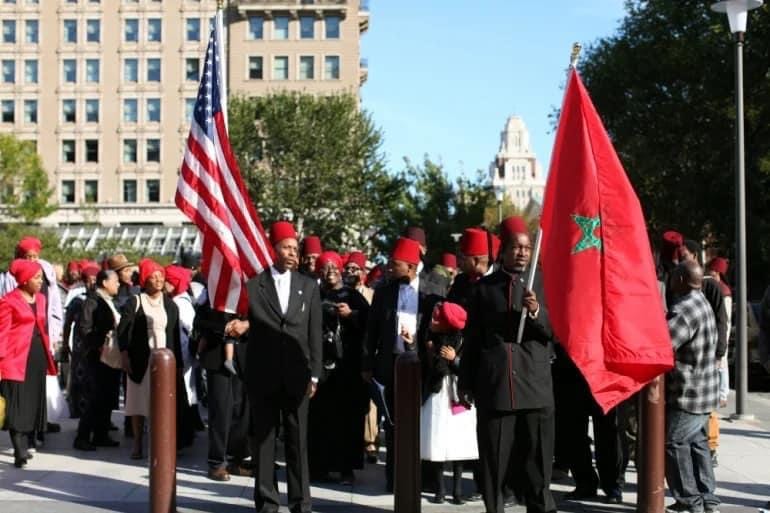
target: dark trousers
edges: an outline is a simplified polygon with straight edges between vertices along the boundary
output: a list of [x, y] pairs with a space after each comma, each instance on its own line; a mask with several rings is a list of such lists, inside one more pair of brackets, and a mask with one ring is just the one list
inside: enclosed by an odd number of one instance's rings
[[249, 412], [249, 406], [243, 383], [237, 376], [233, 376], [229, 371], [217, 371], [207, 370], [207, 378], [209, 421], [209, 427], [208, 434], [209, 440], [208, 463], [210, 468], [224, 468], [227, 463], [227, 457], [228, 451], [237, 464], [248, 456]]
[[488, 513], [504, 513], [504, 505], [502, 489], [512, 458], [520, 458], [523, 464], [523, 473], [526, 477], [523, 489], [528, 513], [544, 513], [556, 510], [556, 506], [550, 491], [554, 436], [554, 411], [552, 407], [539, 409], [523, 410], [508, 412], [478, 410], [477, 435], [479, 445], [481, 480], [485, 506]]
[[88, 363], [87, 370], [91, 375], [93, 380], [87, 391], [88, 396], [85, 408], [79, 420], [77, 432], [77, 439], [90, 442], [93, 434], [93, 440], [103, 440], [107, 438], [111, 422], [111, 413], [116, 401], [120, 376], [119, 371], [111, 368], [97, 360], [92, 358]]
[[255, 468], [255, 484], [254, 499], [257, 513], [277, 513], [279, 509], [279, 496], [274, 477], [275, 454], [277, 429], [280, 421], [283, 427], [288, 493], [288, 506], [291, 513], [311, 513], [311, 506], [307, 438], [308, 410], [309, 400], [306, 396], [298, 405], [289, 405], [283, 396], [263, 396], [252, 394], [251, 400], [253, 425], [255, 441], [254, 446], [256, 463]]

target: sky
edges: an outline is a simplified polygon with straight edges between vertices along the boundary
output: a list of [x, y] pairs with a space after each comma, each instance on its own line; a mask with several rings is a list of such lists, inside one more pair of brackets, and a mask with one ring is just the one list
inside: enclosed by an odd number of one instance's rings
[[384, 132], [384, 149], [391, 170], [403, 170], [403, 156], [420, 163], [426, 152], [433, 160], [441, 160], [452, 178], [462, 174], [472, 179], [479, 168], [486, 172], [499, 147], [500, 134], [509, 115], [521, 115], [529, 130], [531, 143], [543, 169], [547, 172], [554, 135], [549, 114], [561, 104], [566, 70], [572, 45], [576, 41], [586, 47], [600, 38], [610, 36], [616, 31], [623, 16], [623, 0], [549, 0], [370, 0], [370, 29], [362, 36], [361, 57], [368, 60], [369, 76], [361, 91], [363, 107], [372, 114], [375, 122]]

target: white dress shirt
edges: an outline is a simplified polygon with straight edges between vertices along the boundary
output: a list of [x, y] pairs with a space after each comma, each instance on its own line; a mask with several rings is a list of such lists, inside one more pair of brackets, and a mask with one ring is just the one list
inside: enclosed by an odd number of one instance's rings
[[398, 353], [402, 352], [406, 349], [406, 345], [401, 335], [402, 330], [406, 330], [412, 337], [413, 343], [417, 330], [417, 317], [419, 304], [419, 277], [415, 277], [409, 284], [400, 284], [397, 303], [396, 330], [396, 345], [393, 352]]
[[271, 274], [274, 281], [277, 294], [282, 314], [286, 314], [288, 309], [291, 283], [291, 271], [280, 272], [273, 266], [271, 266]]

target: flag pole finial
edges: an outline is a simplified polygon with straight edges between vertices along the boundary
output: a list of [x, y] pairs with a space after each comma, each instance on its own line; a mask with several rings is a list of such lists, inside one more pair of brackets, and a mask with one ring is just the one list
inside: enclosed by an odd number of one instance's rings
[[575, 42], [572, 47], [572, 50], [570, 56], [570, 68], [576, 69], [579, 59], [582, 48], [582, 46], [579, 42]]

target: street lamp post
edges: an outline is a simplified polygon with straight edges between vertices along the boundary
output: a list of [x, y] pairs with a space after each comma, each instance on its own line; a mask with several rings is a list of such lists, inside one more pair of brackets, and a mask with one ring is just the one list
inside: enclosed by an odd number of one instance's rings
[[495, 189], [495, 195], [497, 203], [498, 224], [502, 222], [502, 216], [503, 214], [502, 209], [502, 205], [505, 192], [503, 185], [498, 185]]
[[746, 402], [748, 391], [748, 355], [747, 332], [747, 264], [746, 219], [745, 170], [744, 137], [743, 74], [743, 48], [748, 16], [748, 12], [763, 5], [763, 0], [727, 0], [715, 3], [710, 7], [713, 11], [727, 14], [729, 25], [735, 41], [735, 93], [736, 115], [736, 235], [737, 241], [736, 268], [737, 272], [736, 333], [735, 383], [736, 393], [736, 410], [733, 418], [753, 418], [746, 411]]

